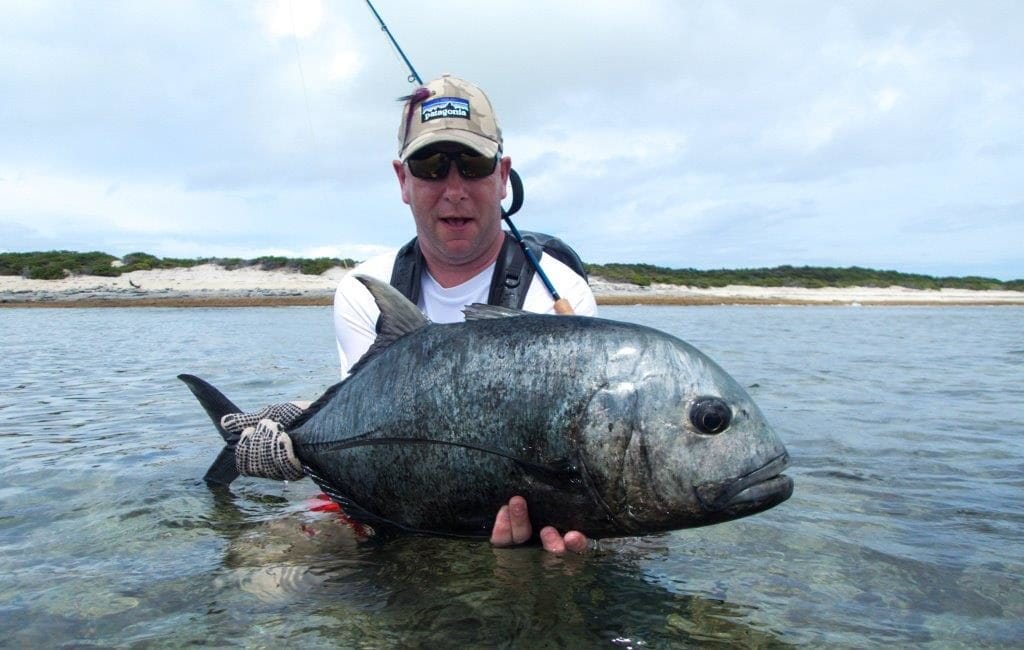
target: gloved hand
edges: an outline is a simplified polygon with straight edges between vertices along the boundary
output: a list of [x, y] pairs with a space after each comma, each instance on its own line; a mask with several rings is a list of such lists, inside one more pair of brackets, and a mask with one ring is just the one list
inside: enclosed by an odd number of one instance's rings
[[221, 425], [227, 432], [240, 434], [235, 450], [235, 464], [239, 474], [278, 480], [298, 480], [304, 476], [300, 461], [296, 458], [290, 437], [284, 430], [301, 415], [309, 402], [273, 404], [253, 413], [233, 413], [221, 417]]
[[262, 419], [253, 427], [249, 427], [243, 430], [235, 449], [235, 465], [240, 474], [278, 480], [299, 480], [305, 475], [300, 462], [295, 455], [290, 437], [283, 431], [278, 423], [269, 419]]
[[283, 428], [287, 429], [304, 411], [309, 406], [309, 402], [287, 402], [268, 406], [251, 413], [233, 413], [225, 415], [221, 418], [221, 426], [230, 433], [241, 433], [244, 429], [256, 426], [262, 419], [268, 419], [278, 423]]

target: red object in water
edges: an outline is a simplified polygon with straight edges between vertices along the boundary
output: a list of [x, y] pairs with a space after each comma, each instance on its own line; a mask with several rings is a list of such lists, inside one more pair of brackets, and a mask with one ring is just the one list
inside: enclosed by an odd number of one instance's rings
[[321, 493], [309, 501], [309, 510], [316, 512], [342, 512], [340, 506], [334, 502], [325, 494]]
[[338, 504], [330, 499], [326, 494], [321, 493], [309, 501], [309, 510], [315, 512], [335, 512], [342, 523], [352, 528], [356, 535], [364, 540], [374, 534], [370, 528], [349, 518]]

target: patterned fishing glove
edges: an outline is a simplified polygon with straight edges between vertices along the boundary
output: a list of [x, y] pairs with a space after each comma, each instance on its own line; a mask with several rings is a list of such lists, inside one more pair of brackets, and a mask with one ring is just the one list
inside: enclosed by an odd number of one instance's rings
[[241, 433], [244, 429], [256, 426], [262, 419], [268, 419], [276, 422], [286, 429], [302, 414], [309, 403], [293, 402], [274, 404], [251, 413], [233, 413], [225, 415], [221, 418], [221, 426], [230, 433]]
[[278, 480], [297, 480], [305, 477], [300, 463], [295, 455], [290, 437], [281, 428], [279, 423], [269, 419], [263, 419], [254, 426], [244, 429], [235, 449], [235, 457], [236, 467], [240, 474]]
[[243, 475], [280, 480], [298, 480], [304, 477], [300, 462], [295, 455], [291, 439], [284, 430], [304, 412], [304, 405], [300, 403], [284, 403], [269, 406], [252, 413], [234, 413], [223, 416], [221, 420], [222, 427], [228, 432], [240, 434], [235, 450], [235, 462], [238, 472]]

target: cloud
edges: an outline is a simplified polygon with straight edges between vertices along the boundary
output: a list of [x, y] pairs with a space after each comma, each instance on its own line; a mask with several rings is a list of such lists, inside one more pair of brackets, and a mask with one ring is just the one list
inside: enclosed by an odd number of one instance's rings
[[[562, 235], [594, 261], [642, 261], [672, 266], [751, 266], [780, 263], [861, 264], [895, 268], [964, 269], [1024, 276], [1021, 230], [1005, 220], [1024, 200], [1021, 187], [1024, 84], [1018, 69], [1024, 46], [1013, 28], [1024, 19], [1024, 8], [1012, 3], [739, 3], [618, 2], [489, 4], [452, 0], [441, 9], [394, 1], [377, 4], [390, 29], [424, 78], [450, 71], [482, 84], [498, 108], [508, 151], [526, 183], [527, 200], [517, 224]], [[408, 71], [363, 3], [325, 3], [318, 0], [225, 4], [179, 2], [0, 3], [0, 133], [0, 248], [121, 246], [161, 254], [262, 249], [368, 251], [402, 245], [412, 234], [409, 210], [400, 202], [390, 165], [397, 149], [398, 96], [409, 92]]]
[[263, 3], [259, 10], [268, 33], [273, 38], [284, 38], [307, 39], [314, 35], [322, 26], [324, 18], [323, 3], [319, 0], [275, 0]]

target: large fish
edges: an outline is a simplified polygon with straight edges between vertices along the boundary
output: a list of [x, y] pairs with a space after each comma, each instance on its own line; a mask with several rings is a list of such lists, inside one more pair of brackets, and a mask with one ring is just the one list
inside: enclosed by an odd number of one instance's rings
[[[687, 343], [652, 328], [597, 318], [541, 315], [482, 305], [468, 307], [464, 324], [432, 324], [394, 288], [372, 278], [360, 277], [380, 307], [379, 337], [346, 379], [327, 390], [288, 430], [296, 453], [308, 475], [354, 519], [382, 531], [487, 539], [498, 507], [516, 494], [526, 497], [533, 522], [598, 537], [636, 535], [711, 524], [761, 512], [789, 498], [793, 481], [781, 473], [790, 463], [787, 451], [744, 389], [713, 361]], [[221, 414], [240, 410], [208, 383], [189, 375], [181, 375], [218, 425]], [[207, 477], [223, 483], [234, 479], [232, 437], [220, 430], [229, 443]]]

